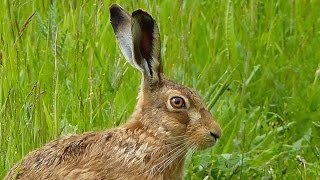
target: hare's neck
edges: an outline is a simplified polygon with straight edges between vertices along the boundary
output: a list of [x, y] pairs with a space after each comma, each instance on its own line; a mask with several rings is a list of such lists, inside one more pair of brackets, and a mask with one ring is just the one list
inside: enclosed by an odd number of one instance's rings
[[[180, 156], [176, 155], [178, 154], [173, 152], [167, 156], [165, 161], [162, 160], [161, 165], [159, 166], [154, 166], [154, 169], [158, 170], [161, 173], [157, 174], [157, 173], [153, 176], [156, 177], [158, 176], [156, 175], [160, 175], [164, 178], [162, 179], [183, 179], [183, 173], [185, 158], [186, 153], [182, 153]], [[177, 157], [175, 156], [179, 156]]]
[[[159, 142], [162, 144], [166, 144], [171, 143], [167, 140], [171, 139], [170, 134], [164, 131], [165, 127], [164, 129], [158, 120], [158, 123], [155, 116], [153, 119], [148, 119], [153, 117], [151, 117], [149, 116], [148, 118], [143, 114], [142, 109], [137, 109], [129, 120], [127, 124], [125, 124], [125, 126], [127, 129], [134, 130], [141, 130], [141, 133], [143, 133], [149, 137], [157, 138], [155, 139], [158, 143]], [[178, 145], [177, 143], [174, 144]], [[150, 122], [153, 121], [155, 122]]]
[[[186, 155], [187, 151], [188, 151], [184, 145], [180, 144], [167, 144], [162, 141], [159, 139], [154, 139], [153, 143], [149, 143], [153, 140], [151, 138], [149, 142], [148, 143], [152, 151], [149, 151], [146, 156], [150, 157], [150, 159], [148, 163], [147, 164], [148, 169], [147, 172], [148, 172], [147, 176], [149, 176], [151, 180], [152, 179], [183, 179], [183, 169]], [[149, 137], [152, 136], [151, 134]], [[154, 138], [156, 137], [151, 137]], [[157, 142], [162, 142], [160, 143]]]
[[178, 140], [169, 142], [167, 137], [163, 134], [155, 131], [144, 126], [139, 120], [135, 119], [131, 119], [125, 126], [126, 129], [130, 129], [130, 132], [132, 132], [140, 144], [142, 142], [144, 148], [143, 152], [134, 154], [143, 154], [144, 161], [142, 161], [144, 165], [138, 165], [146, 168], [141, 171], [151, 179], [158, 179], [156, 178], [161, 177], [160, 179], [183, 179], [183, 168], [186, 154], [188, 150], [186, 145], [182, 142]]

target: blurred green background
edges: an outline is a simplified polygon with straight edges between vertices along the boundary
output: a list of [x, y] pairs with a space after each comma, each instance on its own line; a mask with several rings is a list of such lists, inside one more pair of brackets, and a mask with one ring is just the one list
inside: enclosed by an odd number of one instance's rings
[[0, 2], [0, 172], [0, 178], [4, 176], [10, 167], [27, 153], [64, 134], [101, 130], [125, 123], [132, 112], [135, 104], [141, 75], [126, 63], [117, 45], [109, 20], [109, 6], [113, 3], [118, 3], [130, 12], [139, 8], [147, 10], [157, 21], [161, 32], [162, 54], [165, 74], [179, 83], [192, 87], [202, 94], [223, 129], [223, 135], [216, 147], [188, 156], [186, 167], [186, 179], [320, 179], [320, 1], [291, 0], [253, 1], [212, 0], [194, 1], [190, 0], [132, 1], [75, 0], [71, 1], [5, 0]]

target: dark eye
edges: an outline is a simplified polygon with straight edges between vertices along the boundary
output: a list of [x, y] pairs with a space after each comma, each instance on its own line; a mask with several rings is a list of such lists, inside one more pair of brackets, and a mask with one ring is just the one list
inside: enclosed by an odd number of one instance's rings
[[177, 97], [173, 97], [170, 99], [170, 103], [172, 107], [177, 109], [186, 108], [185, 102], [183, 98], [181, 97], [175, 96]]

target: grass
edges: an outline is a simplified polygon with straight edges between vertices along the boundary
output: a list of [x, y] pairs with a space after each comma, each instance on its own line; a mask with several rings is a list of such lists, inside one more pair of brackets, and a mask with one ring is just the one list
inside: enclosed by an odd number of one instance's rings
[[[188, 159], [186, 170], [186, 179], [315, 179], [320, 178], [320, 23], [320, 1], [231, 1], [177, 1], [164, 0], [160, 1], [116, 1], [130, 11], [141, 7], [150, 12], [159, 24], [161, 35], [164, 70], [168, 77], [198, 90], [205, 98], [215, 116], [223, 128], [223, 136], [217, 146], [208, 150], [196, 153]], [[64, 134], [100, 130], [125, 123], [134, 107], [139, 84], [139, 74], [126, 63], [117, 46], [109, 21], [108, 7], [112, 3], [108, 1], [36, 1], [5, 0], [0, 2], [0, 93], [0, 178], [4, 176], [9, 168], [26, 154], [36, 148]]]

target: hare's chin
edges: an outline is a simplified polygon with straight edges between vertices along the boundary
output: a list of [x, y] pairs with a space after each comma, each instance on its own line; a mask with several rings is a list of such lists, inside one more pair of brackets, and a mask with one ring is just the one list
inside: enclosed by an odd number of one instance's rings
[[207, 149], [214, 146], [217, 142], [217, 140], [215, 139], [213, 140], [204, 142], [200, 144], [198, 144], [197, 148], [198, 150], [202, 150]]

